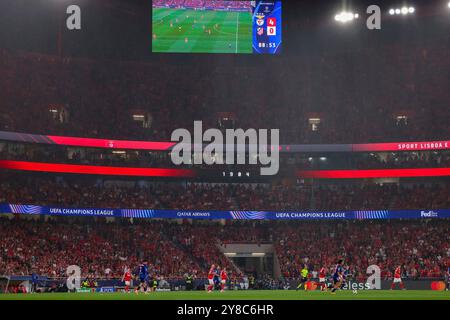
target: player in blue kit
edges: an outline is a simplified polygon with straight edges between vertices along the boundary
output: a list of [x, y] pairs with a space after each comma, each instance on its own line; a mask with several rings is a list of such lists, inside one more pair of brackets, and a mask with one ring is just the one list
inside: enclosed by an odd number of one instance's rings
[[139, 284], [135, 291], [136, 295], [139, 291], [145, 292], [147, 291], [149, 275], [148, 271], [148, 267], [147, 262], [143, 262], [139, 267], [138, 275], [139, 277]]
[[215, 289], [219, 289], [221, 283], [220, 279], [221, 269], [218, 265], [215, 270], [214, 281], [214, 287]]
[[341, 287], [343, 280], [344, 275], [343, 274], [344, 270], [342, 265], [343, 261], [342, 259], [338, 261], [333, 274], [333, 287], [331, 291], [331, 294], [335, 294], [337, 289], [341, 288]]
[[348, 280], [347, 280], [350, 275], [350, 267], [348, 266], [344, 267], [343, 268], [343, 274], [341, 286], [340, 288], [342, 289], [346, 284]]
[[450, 287], [450, 266], [448, 266], [446, 276], [447, 283], [446, 286], [446, 291], [449, 291]]

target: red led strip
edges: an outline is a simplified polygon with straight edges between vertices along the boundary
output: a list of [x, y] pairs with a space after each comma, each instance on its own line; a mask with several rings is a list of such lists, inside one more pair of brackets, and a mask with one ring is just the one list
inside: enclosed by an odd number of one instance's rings
[[408, 142], [386, 143], [357, 144], [353, 144], [353, 151], [358, 152], [365, 152], [390, 151], [419, 151], [442, 150], [446, 150], [450, 149], [450, 141], [446, 140], [447, 141], [440, 141], [418, 142]]
[[308, 171], [297, 171], [297, 177], [302, 178], [334, 179], [352, 179], [375, 178], [391, 178], [414, 177], [429, 177], [450, 176], [450, 168], [423, 168], [419, 169], [391, 169], [369, 170], [330, 170]]
[[[90, 147], [95, 148], [118, 149], [146, 150], [163, 151], [170, 150], [176, 143], [172, 142], [136, 141], [105, 139], [72, 137], [39, 135], [13, 132], [0, 131], [0, 140], [32, 143], [55, 144], [65, 146]], [[442, 141], [413, 142], [375, 143], [366, 144], [308, 145], [284, 145], [280, 146], [280, 151], [285, 152], [372, 152], [391, 151], [395, 152], [410, 151], [450, 150], [450, 140], [444, 140]]]
[[101, 139], [85, 138], [69, 137], [57, 136], [46, 136], [56, 144], [69, 146], [88, 147], [100, 148], [121, 149], [146, 150], [152, 150], [161, 151], [168, 150], [176, 144], [173, 142], [154, 142], [138, 141], [116, 140]]
[[45, 163], [21, 161], [0, 160], [0, 168], [5, 169], [30, 171], [39, 172], [66, 173], [79, 174], [102, 175], [125, 176], [156, 177], [195, 177], [197, 173], [193, 170], [187, 169], [148, 168], [115, 167], [103, 166], [79, 165], [65, 164]]

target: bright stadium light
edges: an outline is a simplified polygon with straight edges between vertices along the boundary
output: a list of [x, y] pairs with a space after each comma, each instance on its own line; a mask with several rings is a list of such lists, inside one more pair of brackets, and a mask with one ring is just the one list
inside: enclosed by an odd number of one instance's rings
[[237, 256], [237, 253], [227, 252], [229, 253], [224, 253], [224, 255], [228, 257], [232, 257]]
[[389, 14], [392, 15], [407, 15], [415, 13], [416, 10], [415, 7], [407, 7], [405, 6], [401, 8], [392, 8], [389, 10]]
[[359, 14], [356, 13], [343, 11], [335, 16], [335, 20], [342, 23], [346, 23], [354, 20], [359, 18]]
[[265, 253], [252, 253], [251, 255], [254, 257], [264, 257], [265, 255]]
[[448, 2], [448, 8], [450, 8], [450, 2]]

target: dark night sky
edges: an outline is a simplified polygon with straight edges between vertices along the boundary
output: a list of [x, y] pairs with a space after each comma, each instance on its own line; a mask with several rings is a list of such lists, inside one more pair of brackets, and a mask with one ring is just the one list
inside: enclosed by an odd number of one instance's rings
[[[72, 31], [62, 28], [63, 54], [67, 56], [106, 58], [130, 60], [143, 59], [166, 59], [175, 61], [179, 59], [180, 55], [159, 55], [151, 53], [151, 1], [139, 0], [130, 1], [116, 0], [0, 0], [0, 40], [4, 48], [41, 52], [53, 54], [57, 53], [57, 41], [60, 24], [65, 25], [65, 9], [68, 4], [78, 4], [82, 10], [82, 31]], [[382, 21], [383, 31], [368, 31], [365, 27], [365, 4], [380, 4], [384, 15], [394, 1], [367, 1], [363, 0], [327, 1], [310, 0], [306, 1], [283, 1], [283, 55], [287, 57], [299, 54], [315, 55], [323, 50], [344, 50], [350, 45], [377, 46], [378, 42], [423, 41], [449, 32], [450, 20], [438, 10], [441, 5], [431, 5], [432, 2], [445, 3], [445, 1], [414, 1], [422, 7], [414, 19], [398, 19], [394, 21], [385, 15]], [[362, 14], [362, 19], [350, 26], [339, 26], [333, 19], [335, 13], [345, 6], [355, 8]], [[208, 56], [209, 61], [228, 59], [237, 60], [246, 63], [257, 58], [246, 56], [234, 57], [219, 55], [215, 57]], [[183, 55], [180, 59], [196, 61], [197, 57]]]

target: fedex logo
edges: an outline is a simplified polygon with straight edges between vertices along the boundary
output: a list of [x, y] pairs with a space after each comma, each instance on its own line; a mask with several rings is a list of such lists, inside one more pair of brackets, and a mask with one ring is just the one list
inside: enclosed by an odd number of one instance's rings
[[438, 213], [433, 211], [425, 212], [427, 211], [421, 211], [421, 217], [430, 218], [438, 217]]

